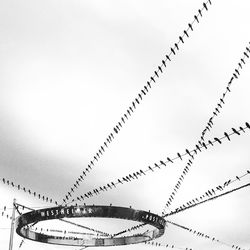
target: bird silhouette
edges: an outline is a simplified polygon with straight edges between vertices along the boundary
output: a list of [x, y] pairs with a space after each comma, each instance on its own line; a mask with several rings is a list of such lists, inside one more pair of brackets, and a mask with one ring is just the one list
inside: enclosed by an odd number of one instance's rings
[[184, 34], [188, 37], [189, 37], [188, 33], [185, 29], [184, 31]]
[[170, 57], [167, 55], [166, 54], [166, 58], [170, 61], [171, 61]]
[[222, 143], [221, 140], [216, 137], [215, 136], [214, 140], [221, 144]]
[[149, 165], [148, 168], [152, 171], [154, 171]]
[[201, 153], [201, 150], [199, 146], [197, 144], [196, 147]]
[[160, 163], [165, 166], [166, 166], [166, 163], [164, 161], [160, 160]]
[[182, 160], [181, 154], [179, 153], [177, 153], [178, 157]]
[[245, 123], [245, 125], [248, 126], [246, 127], [250, 129], [250, 126], [248, 122]]
[[171, 48], [171, 52], [175, 55], [175, 52], [173, 48]]
[[184, 41], [182, 37], [180, 36], [179, 35], [179, 39], [183, 44], [184, 42]]
[[162, 60], [162, 64], [163, 64], [165, 68], [166, 66], [166, 64], [164, 60]]
[[193, 31], [193, 28], [191, 24], [189, 23], [188, 25], [191, 30]]
[[159, 72], [155, 71], [154, 72], [157, 77], [159, 77], [158, 73]]
[[179, 49], [178, 44], [176, 42], [175, 44], [175, 48], [176, 47], [178, 51]]
[[245, 52], [244, 51], [244, 55], [248, 58], [249, 58], [248, 54]]
[[147, 86], [144, 86], [144, 88], [148, 93], [148, 89]]
[[197, 22], [199, 23], [198, 17], [195, 15], [194, 17]]
[[232, 130], [235, 134], [240, 135], [240, 133], [234, 128], [232, 128]]
[[241, 58], [241, 61], [244, 65], [245, 63], [245, 62], [243, 58]]
[[245, 133], [245, 132], [244, 128], [240, 126], [239, 129]]
[[229, 135], [225, 132], [224, 134], [229, 141], [230, 141], [230, 139]]
[[153, 77], [150, 78], [154, 83], [155, 81]]
[[201, 17], [202, 15], [202, 11], [199, 9], [198, 11], [200, 15]]
[[239, 71], [236, 69], [235, 68], [235, 72], [239, 75], [240, 75]]
[[161, 73], [163, 73], [162, 69], [159, 65], [158, 68], [159, 69]]
[[206, 3], [203, 3], [204, 8], [207, 10], [208, 10]]
[[167, 160], [172, 163], [174, 162], [168, 157], [167, 156]]
[[139, 100], [136, 98], [135, 99], [138, 104], [140, 104]]

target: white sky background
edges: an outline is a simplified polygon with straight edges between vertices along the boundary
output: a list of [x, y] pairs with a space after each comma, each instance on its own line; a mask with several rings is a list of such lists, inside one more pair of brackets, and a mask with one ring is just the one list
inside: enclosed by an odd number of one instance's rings
[[[133, 100], [181, 34], [203, 3], [199, 0], [187, 1], [75, 1], [52, 0], [36, 1], [2, 1], [0, 3], [0, 176], [54, 198], [60, 200], [88, 163]], [[248, 0], [232, 1], [215, 1], [185, 42], [152, 89], [139, 106], [80, 188], [80, 194], [135, 171], [145, 168], [156, 161], [175, 156], [177, 152], [184, 152], [186, 148], [193, 148], [220, 98], [249, 41], [250, 5]], [[250, 133], [240, 136], [233, 136], [231, 141], [214, 147], [197, 156], [189, 174], [176, 197], [172, 209], [237, 175], [243, 175], [250, 167], [249, 163]], [[250, 250], [249, 189], [245, 189], [220, 199], [189, 210], [172, 217], [173, 221], [206, 233], [228, 243], [237, 244]], [[89, 204], [128, 206], [151, 211], [160, 214], [185, 163], [180, 161], [157, 172], [88, 200]], [[250, 120], [249, 112], [250, 104], [249, 92], [250, 64], [248, 59], [240, 77], [234, 83], [221, 113], [214, 121], [215, 125], [206, 138], [222, 137], [225, 131], [230, 131], [232, 127], [237, 128]], [[195, 249], [228, 249], [228, 248], [169, 225], [160, 242]], [[11, 207], [14, 196], [21, 203], [33, 207], [46, 205], [33, 197], [1, 184], [0, 192], [1, 198], [0, 207]], [[8, 249], [9, 231], [10, 221], [0, 216], [0, 249]], [[72, 249], [70, 248], [41, 244], [26, 240], [21, 249]], [[151, 247], [142, 245], [111, 248], [137, 250]], [[15, 234], [14, 249], [18, 249], [21, 238]], [[100, 221], [99, 228], [112, 226], [109, 221]], [[249, 176], [245, 178], [235, 186], [249, 181]], [[124, 222], [123, 228], [131, 224]]]

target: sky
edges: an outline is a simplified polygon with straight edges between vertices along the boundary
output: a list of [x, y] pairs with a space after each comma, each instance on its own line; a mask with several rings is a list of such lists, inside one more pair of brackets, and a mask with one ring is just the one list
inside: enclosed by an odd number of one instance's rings
[[[201, 0], [156, 1], [88, 0], [64, 0], [24, 1], [10, 0], [0, 2], [0, 177], [57, 200], [61, 201], [95, 154], [141, 90], [170, 51], [203, 5]], [[227, 86], [249, 43], [249, 0], [214, 1], [198, 20], [189, 34], [189, 38], [185, 37], [184, 44], [179, 43], [179, 50], [156, 80], [152, 87], [100, 159], [74, 194], [80, 195], [160, 161], [175, 157], [187, 149], [193, 149]], [[246, 131], [205, 150], [196, 157], [189, 172], [171, 205], [171, 210], [179, 206], [228, 180], [244, 174], [250, 169], [250, 133]], [[249, 187], [169, 217], [171, 221], [195, 230], [205, 233], [231, 245], [235, 244], [250, 250]], [[161, 214], [168, 199], [186, 163], [187, 157], [152, 173], [86, 200], [86, 204], [126, 206]], [[213, 121], [213, 127], [206, 135], [205, 140], [211, 140], [215, 137], [219, 138], [250, 121], [249, 111], [250, 105], [250, 61], [245, 58], [245, 64], [231, 86], [223, 107]], [[229, 249], [228, 246], [202, 238], [168, 223], [165, 233], [158, 241], [165, 245], [170, 244], [180, 248], [203, 249]], [[0, 213], [5, 207], [10, 215], [14, 197], [21, 204], [34, 208], [51, 206], [32, 196], [7, 185], [0, 181]], [[115, 233], [134, 224], [128, 221], [78, 219], [79, 223]], [[10, 220], [0, 215], [0, 249], [8, 249], [10, 230]], [[21, 249], [26, 250], [36, 249], [57, 250], [78, 248], [49, 245], [25, 240]], [[41, 223], [43, 227], [70, 230], [70, 226], [55, 221]], [[158, 247], [141, 244], [131, 246], [109, 247], [105, 249], [152, 249]], [[233, 183], [226, 191], [249, 182], [249, 175]], [[15, 233], [13, 249], [18, 249], [22, 239]]]

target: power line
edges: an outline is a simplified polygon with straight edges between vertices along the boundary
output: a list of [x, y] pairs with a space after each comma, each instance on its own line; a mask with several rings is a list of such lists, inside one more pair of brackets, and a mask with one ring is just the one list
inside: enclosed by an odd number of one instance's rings
[[[167, 160], [161, 160], [153, 165], [149, 166], [145, 169], [143, 170], [141, 169], [132, 173], [131, 173], [126, 176], [120, 178], [119, 177], [117, 181], [112, 181], [109, 183], [105, 185], [98, 188], [94, 188], [93, 191], [89, 191], [82, 195], [76, 197], [76, 199], [73, 199], [69, 202], [66, 204], [70, 204], [74, 202], [80, 201], [91, 198], [94, 195], [99, 195], [102, 193], [117, 187], [119, 185], [131, 182], [131, 181], [136, 180], [141, 177], [147, 175], [147, 174], [155, 172], [155, 170], [159, 170], [163, 167], [167, 167], [167, 164], [172, 164], [177, 160], [183, 160], [184, 157], [188, 155], [188, 153], [186, 152], [181, 154], [177, 152], [177, 156], [171, 158], [167, 157]], [[229, 142], [231, 137], [233, 134], [241, 135], [240, 133], [241, 129], [239, 128], [238, 130], [234, 129], [231, 133], [226, 133], [225, 131], [224, 135], [220, 138], [215, 137], [213, 141], [209, 140], [207, 143], [203, 143], [202, 146], [198, 146], [199, 150], [196, 148], [189, 150], [190, 153], [195, 154], [202, 150], [207, 150], [208, 148], [217, 144], [222, 144], [222, 143], [226, 138]], [[250, 129], [250, 125], [246, 121], [246, 127], [243, 128], [245, 132], [246, 128]], [[182, 182], [186, 173], [181, 174], [181, 180]], [[192, 163], [191, 159], [188, 161]], [[226, 137], [225, 132], [227, 135]]]
[[63, 200], [63, 204], [67, 202], [70, 198], [76, 189], [78, 189], [85, 176], [91, 171], [96, 162], [98, 162], [101, 157], [105, 152], [109, 144], [113, 141], [115, 137], [120, 131], [123, 127], [126, 122], [129, 118], [135, 111], [137, 106], [141, 103], [143, 99], [149, 92], [149, 91], [156, 82], [156, 81], [163, 72], [164, 68], [166, 68], [166, 64], [170, 62], [180, 49], [180, 45], [183, 44], [185, 39], [189, 38], [189, 32], [193, 31], [194, 24], [198, 24], [200, 22], [200, 18], [204, 15], [201, 14], [205, 11], [208, 11], [208, 4], [211, 5], [211, 0], [203, 3], [202, 8], [198, 10], [197, 16], [195, 14], [192, 22], [188, 24], [188, 26], [179, 37], [177, 42], [170, 48], [170, 52], [164, 58], [161, 63], [150, 78], [137, 95], [137, 97], [133, 100], [131, 104], [120, 120], [115, 126], [112, 131], [108, 136], [105, 141], [102, 145], [89, 163], [87, 167], [78, 178], [70, 189], [65, 195], [65, 197]]

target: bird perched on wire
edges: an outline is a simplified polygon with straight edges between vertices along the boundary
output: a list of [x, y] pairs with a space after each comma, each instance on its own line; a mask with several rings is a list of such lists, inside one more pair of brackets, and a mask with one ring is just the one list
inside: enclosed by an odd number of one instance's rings
[[221, 144], [222, 143], [221, 140], [216, 137], [215, 136], [214, 140]]
[[240, 133], [234, 128], [232, 128], [232, 130], [235, 134], [240, 135]]

